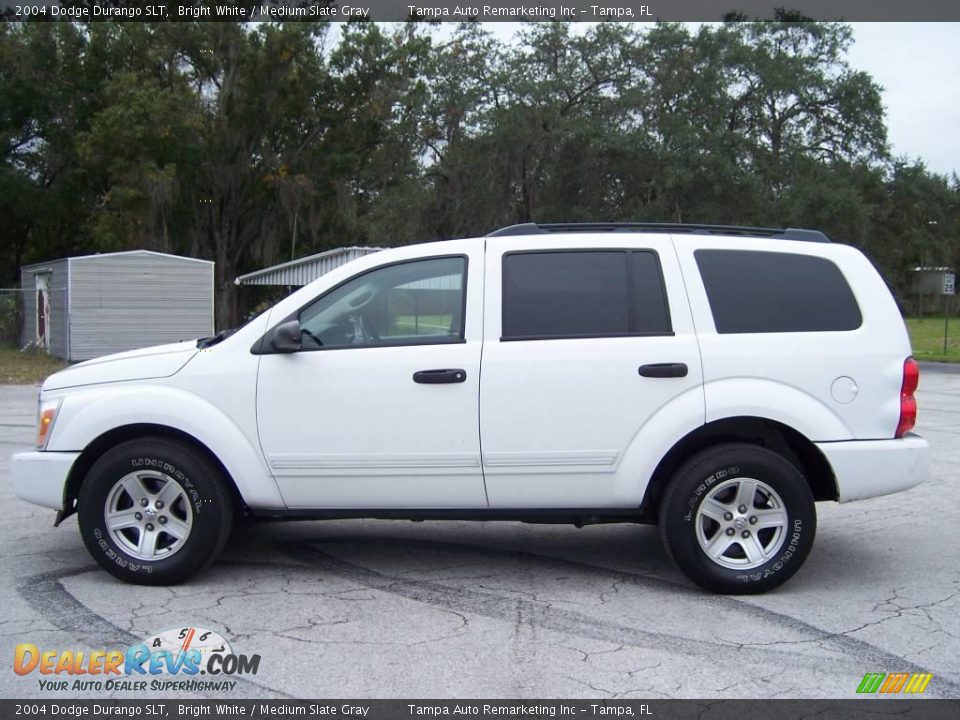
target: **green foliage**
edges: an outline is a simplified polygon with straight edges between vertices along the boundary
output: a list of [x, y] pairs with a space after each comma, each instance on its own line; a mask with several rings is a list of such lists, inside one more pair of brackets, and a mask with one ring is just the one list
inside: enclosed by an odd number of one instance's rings
[[0, 292], [0, 345], [15, 345], [20, 343], [19, 329], [21, 325], [22, 307], [19, 291], [7, 292]]
[[[648, 220], [818, 227], [867, 251], [900, 293], [908, 286], [910, 268], [920, 264], [960, 265], [960, 184], [907, 160], [889, 158], [879, 86], [845, 61], [852, 30], [844, 23], [818, 23], [782, 10], [774, 22], [750, 23], [740, 16], [693, 32], [681, 24], [661, 23], [650, 28], [605, 22], [580, 33], [563, 23], [529, 23], [516, 44], [504, 45], [477, 23], [465, 23], [442, 41], [425, 24], [348, 23], [331, 49], [324, 24], [142, 23], [0, 24], [0, 258], [1, 284], [15, 284], [18, 265], [75, 253], [140, 247], [215, 259], [218, 326], [230, 325], [247, 314], [232, 280], [237, 274], [342, 244], [397, 245], [423, 240], [483, 234], [500, 225], [525, 221]], [[261, 298], [248, 292], [244, 303], [250, 308]]]

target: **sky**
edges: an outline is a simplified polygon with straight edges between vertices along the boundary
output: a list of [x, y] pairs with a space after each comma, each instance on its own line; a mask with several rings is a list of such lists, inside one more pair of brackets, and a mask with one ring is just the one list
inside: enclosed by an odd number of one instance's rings
[[[882, 86], [889, 140], [894, 157], [904, 156], [909, 160], [921, 159], [929, 170], [942, 174], [960, 173], [960, 23], [853, 23], [854, 43], [848, 54], [848, 62], [854, 69], [866, 71]], [[511, 39], [522, 23], [485, 23], [497, 36], [505, 40]]]
[[888, 139], [894, 154], [922, 159], [930, 170], [943, 174], [960, 173], [960, 23], [853, 23], [855, 42], [848, 55], [849, 64], [856, 69], [867, 71], [883, 88], [883, 98], [887, 114]]

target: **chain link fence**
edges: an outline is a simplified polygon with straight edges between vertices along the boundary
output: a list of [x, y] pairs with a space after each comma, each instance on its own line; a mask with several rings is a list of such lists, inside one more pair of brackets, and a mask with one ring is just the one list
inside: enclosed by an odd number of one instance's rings
[[0, 288], [0, 346], [7, 346], [20, 347], [21, 333], [23, 325], [23, 290], [16, 288]]

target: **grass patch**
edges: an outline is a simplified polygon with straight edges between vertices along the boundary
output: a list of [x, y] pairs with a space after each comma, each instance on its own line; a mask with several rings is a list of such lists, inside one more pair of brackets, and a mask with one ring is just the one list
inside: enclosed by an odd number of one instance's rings
[[919, 360], [939, 362], [960, 362], [960, 318], [954, 317], [949, 318], [949, 326], [947, 352], [944, 354], [944, 317], [907, 318], [906, 322], [912, 345], [914, 357]]
[[15, 347], [4, 345], [0, 347], [0, 384], [37, 384], [53, 373], [65, 368], [67, 364], [58, 358], [43, 352], [22, 352]]
[[437, 335], [449, 336], [453, 323], [453, 315], [440, 315], [397, 316], [390, 325], [388, 336]]

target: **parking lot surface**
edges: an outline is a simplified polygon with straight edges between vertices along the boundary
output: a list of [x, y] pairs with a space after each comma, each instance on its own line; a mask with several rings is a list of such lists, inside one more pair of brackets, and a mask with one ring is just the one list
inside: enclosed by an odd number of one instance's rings
[[235, 652], [262, 656], [258, 673], [240, 678], [230, 693], [168, 693], [168, 697], [351, 698], [479, 697], [534, 698], [851, 698], [866, 672], [932, 672], [926, 696], [960, 698], [960, 375], [925, 369], [920, 380], [918, 431], [932, 442], [932, 480], [905, 493], [846, 505], [819, 503], [819, 535], [806, 565], [784, 587], [765, 595], [746, 598], [709, 595], [691, 586], [664, 556], [656, 528], [631, 525], [575, 527], [493, 523], [378, 521], [333, 521], [253, 524], [236, 528], [221, 560], [186, 584], [165, 589], [124, 585], [96, 567], [84, 548], [73, 517], [54, 530], [53, 513], [14, 499], [9, 478], [9, 454], [32, 445], [37, 387], [0, 386], [0, 659], [0, 697], [142, 697], [132, 692], [43, 692], [36, 673], [22, 677], [11, 671], [15, 645], [28, 642], [49, 650], [121, 649], [166, 629], [193, 626], [214, 629], [230, 641]]

